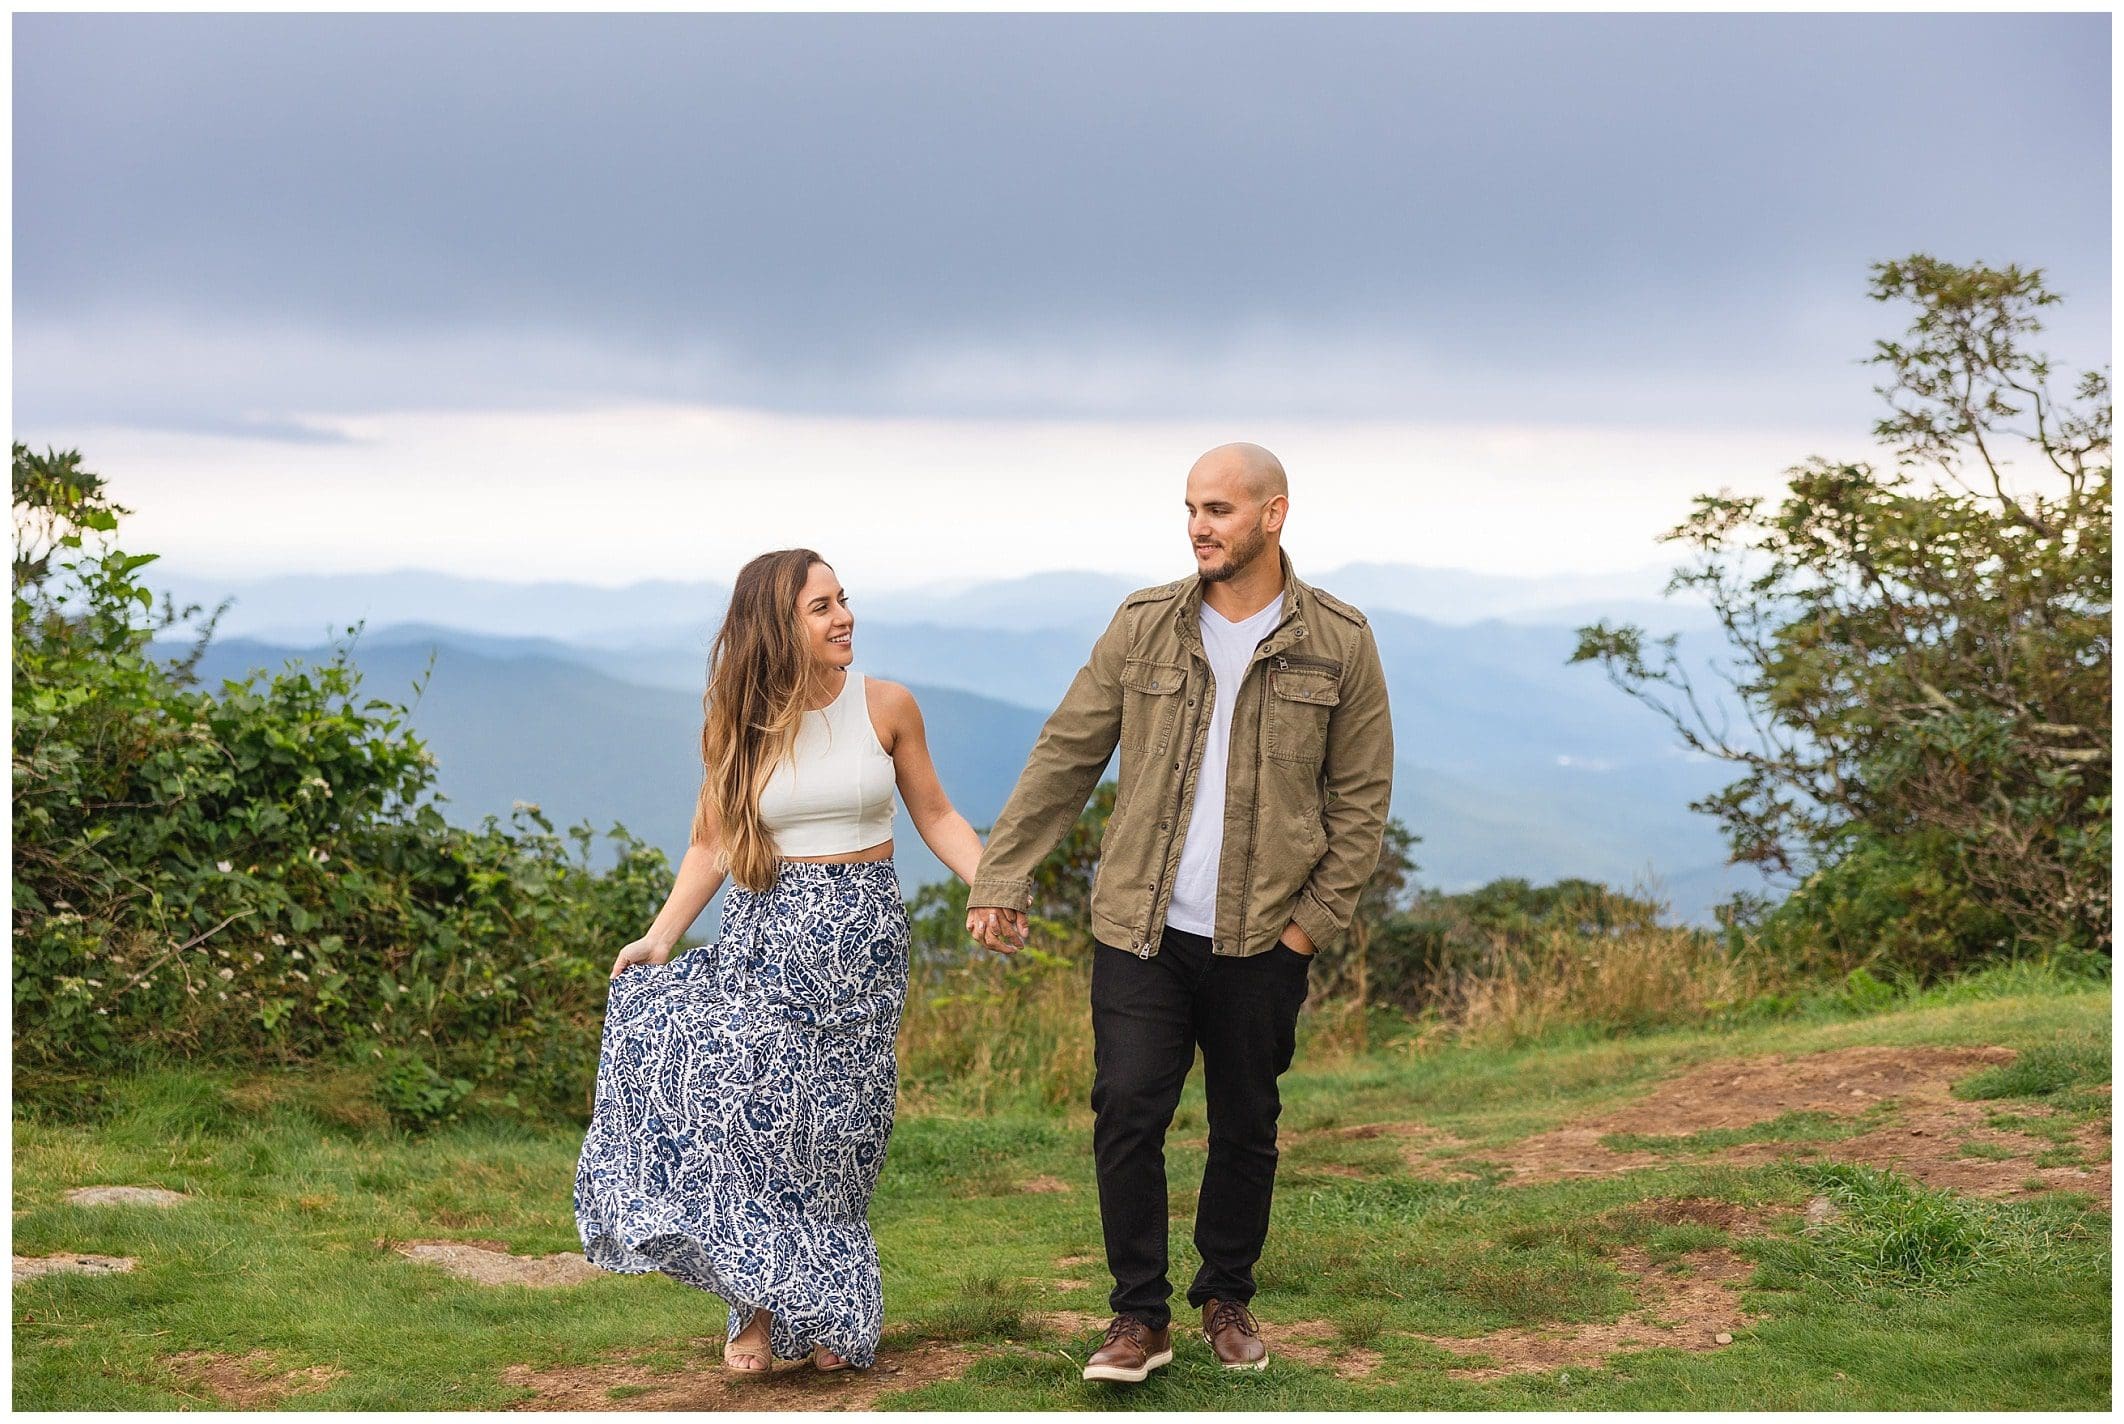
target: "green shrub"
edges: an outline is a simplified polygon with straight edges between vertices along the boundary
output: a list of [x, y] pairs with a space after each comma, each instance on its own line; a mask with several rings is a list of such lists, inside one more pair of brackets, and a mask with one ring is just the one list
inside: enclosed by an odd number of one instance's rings
[[592, 872], [590, 826], [558, 834], [534, 805], [469, 830], [449, 825], [436, 805], [433, 753], [405, 727], [406, 707], [362, 694], [349, 647], [336, 647], [331, 661], [200, 689], [190, 673], [199, 653], [169, 664], [149, 653], [154, 634], [199, 610], [155, 607], [137, 572], [155, 557], [88, 548], [89, 536], [113, 534], [120, 510], [73, 453], [37, 455], [15, 446], [13, 990], [18, 1097], [79, 1076], [173, 1057], [292, 1064], [373, 1046], [415, 1056], [428, 1074], [394, 1068], [393, 1111], [415, 1122], [454, 1110], [435, 1085], [490, 1085], [516, 1104], [579, 1111], [594, 1071], [609, 955], [653, 917], [671, 880], [663, 853], [615, 826], [616, 866]]

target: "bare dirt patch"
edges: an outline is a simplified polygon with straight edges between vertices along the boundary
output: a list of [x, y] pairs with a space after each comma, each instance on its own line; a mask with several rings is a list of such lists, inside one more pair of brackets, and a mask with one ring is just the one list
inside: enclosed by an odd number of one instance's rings
[[229, 1407], [249, 1409], [269, 1407], [289, 1397], [318, 1392], [345, 1373], [326, 1364], [285, 1371], [271, 1351], [255, 1350], [239, 1356], [209, 1351], [188, 1351], [165, 1357], [163, 1361], [187, 1387], [206, 1391], [216, 1401]]
[[1034, 1177], [1020, 1183], [1017, 1190], [1028, 1193], [1067, 1193], [1073, 1190], [1070, 1184], [1052, 1176], [1044, 1175]]
[[1328, 1321], [1312, 1320], [1276, 1325], [1265, 1321], [1261, 1322], [1262, 1337], [1270, 1352], [1271, 1366], [1279, 1356], [1313, 1367], [1329, 1369], [1343, 1379], [1361, 1379], [1377, 1369], [1383, 1357], [1374, 1350], [1341, 1343], [1336, 1328]]
[[541, 1257], [512, 1256], [503, 1243], [487, 1241], [410, 1240], [388, 1243], [391, 1249], [411, 1260], [436, 1267], [454, 1276], [488, 1285], [521, 1285], [540, 1288], [580, 1284], [606, 1274], [588, 1262], [579, 1252], [560, 1252]]
[[1057, 1258], [1054, 1264], [1057, 1268], [1067, 1270], [1097, 1264], [1100, 1258], [1093, 1255], [1084, 1254], [1082, 1255], [1073, 1255]]
[[1724, 1247], [1692, 1251], [1665, 1265], [1654, 1264], [1642, 1249], [1619, 1249], [1613, 1263], [1638, 1278], [1639, 1306], [1613, 1322], [1539, 1328], [1511, 1328], [1476, 1337], [1416, 1336], [1450, 1351], [1468, 1363], [1447, 1368], [1453, 1377], [1477, 1380], [1575, 1367], [1598, 1367], [1622, 1352], [1665, 1347], [1701, 1353], [1726, 1347], [1737, 1331], [1757, 1319], [1740, 1308], [1738, 1286], [1752, 1273], [1753, 1265]]
[[1603, 1214], [1609, 1217], [1628, 1217], [1660, 1225], [1700, 1225], [1738, 1236], [1759, 1234], [1766, 1229], [1774, 1212], [1713, 1198], [1683, 1197], [1650, 1199], [1614, 1208]]
[[136, 1258], [67, 1252], [40, 1257], [12, 1256], [12, 1281], [18, 1282], [56, 1273], [75, 1273], [96, 1275], [129, 1272], [138, 1264]]
[[1372, 1180], [1380, 1174], [1347, 1164], [1335, 1163], [1306, 1162], [1292, 1164], [1293, 1170], [1350, 1180]]
[[[1999, 1047], [1900, 1047], [1866, 1046], [1797, 1056], [1725, 1061], [1700, 1066], [1656, 1087], [1648, 1096], [1606, 1115], [1565, 1126], [1481, 1155], [1510, 1169], [1509, 1185], [1613, 1174], [1680, 1161], [1749, 1165], [1802, 1156], [1894, 1168], [1930, 1185], [1990, 1196], [2018, 1195], [2027, 1179], [2093, 1194], [2107, 1207], [2111, 1193], [2107, 1148], [2098, 1131], [2081, 1130], [2086, 1165], [2038, 1168], [2028, 1159], [2048, 1145], [2023, 1134], [1990, 1132], [1985, 1121], [1998, 1104], [1956, 1100], [1950, 1094], [1951, 1085], [1985, 1067], [2011, 1061], [2014, 1051]], [[1612, 1135], [1679, 1137], [1712, 1130], [1748, 1128], [1796, 1112], [1851, 1119], [1882, 1102], [1893, 1106], [1886, 1124], [1839, 1140], [1746, 1142], [1705, 1153], [1676, 1154], [1610, 1148], [1602, 1140]], [[1960, 1147], [1969, 1140], [1991, 1142], [2017, 1153], [2005, 1158], [1964, 1157]], [[2041, 1108], [2016, 1107], [2024, 1115], [2042, 1116]]]
[[70, 1204], [84, 1206], [135, 1205], [157, 1207], [175, 1206], [192, 1200], [187, 1194], [153, 1186], [93, 1185], [69, 1190], [63, 1194], [63, 1200]]
[[531, 1396], [508, 1407], [515, 1410], [544, 1410], [833, 1412], [870, 1409], [886, 1394], [958, 1377], [979, 1355], [966, 1346], [926, 1342], [899, 1349], [881, 1349], [871, 1369], [820, 1373], [807, 1361], [778, 1361], [767, 1376], [733, 1376], [721, 1366], [722, 1336], [689, 1340], [699, 1360], [680, 1371], [659, 1373], [639, 1361], [640, 1352], [593, 1364], [539, 1368], [518, 1364], [503, 1369], [502, 1382], [532, 1391]]
[[1089, 1332], [1103, 1332], [1112, 1319], [1111, 1315], [1072, 1310], [1058, 1310], [1029, 1314], [1024, 1317], [1027, 1325], [1040, 1334], [1064, 1338], [1073, 1338]]

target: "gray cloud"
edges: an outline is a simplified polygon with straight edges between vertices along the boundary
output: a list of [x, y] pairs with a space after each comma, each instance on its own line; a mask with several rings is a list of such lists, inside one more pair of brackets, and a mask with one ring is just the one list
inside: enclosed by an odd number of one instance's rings
[[302, 435], [301, 413], [380, 405], [502, 403], [633, 395], [831, 411], [949, 414], [1293, 414], [1790, 421], [1863, 418], [1872, 400], [1848, 366], [1887, 319], [1861, 296], [1867, 262], [1908, 251], [2046, 265], [2072, 298], [2054, 346], [2084, 361], [2108, 359], [2108, 16], [335, 16], [21, 15], [15, 21], [17, 405], [22, 420], [209, 425]]

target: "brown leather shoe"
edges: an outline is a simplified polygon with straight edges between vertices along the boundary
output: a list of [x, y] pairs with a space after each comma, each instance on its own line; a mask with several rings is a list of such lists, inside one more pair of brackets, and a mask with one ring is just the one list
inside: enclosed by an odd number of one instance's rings
[[1143, 1321], [1131, 1315], [1119, 1315], [1108, 1325], [1104, 1344], [1092, 1355], [1083, 1371], [1083, 1378], [1088, 1381], [1141, 1382], [1152, 1370], [1169, 1363], [1172, 1358], [1169, 1326], [1154, 1330]]
[[1203, 1335], [1220, 1365], [1228, 1369], [1260, 1370], [1268, 1364], [1268, 1352], [1259, 1332], [1257, 1324], [1244, 1302], [1211, 1299], [1203, 1307]]

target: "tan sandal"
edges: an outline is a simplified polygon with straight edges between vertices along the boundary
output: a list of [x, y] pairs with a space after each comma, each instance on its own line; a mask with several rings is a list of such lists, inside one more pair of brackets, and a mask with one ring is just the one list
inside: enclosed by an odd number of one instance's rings
[[[738, 1335], [727, 1340], [724, 1347], [723, 1359], [726, 1370], [736, 1375], [763, 1375], [771, 1372], [773, 1364], [771, 1346], [771, 1319], [764, 1310], [757, 1313]], [[755, 1339], [752, 1334], [754, 1326], [764, 1319], [770, 1322]]]
[[815, 1346], [812, 1356], [812, 1362], [817, 1372], [837, 1372], [853, 1368], [850, 1361], [823, 1346]]

